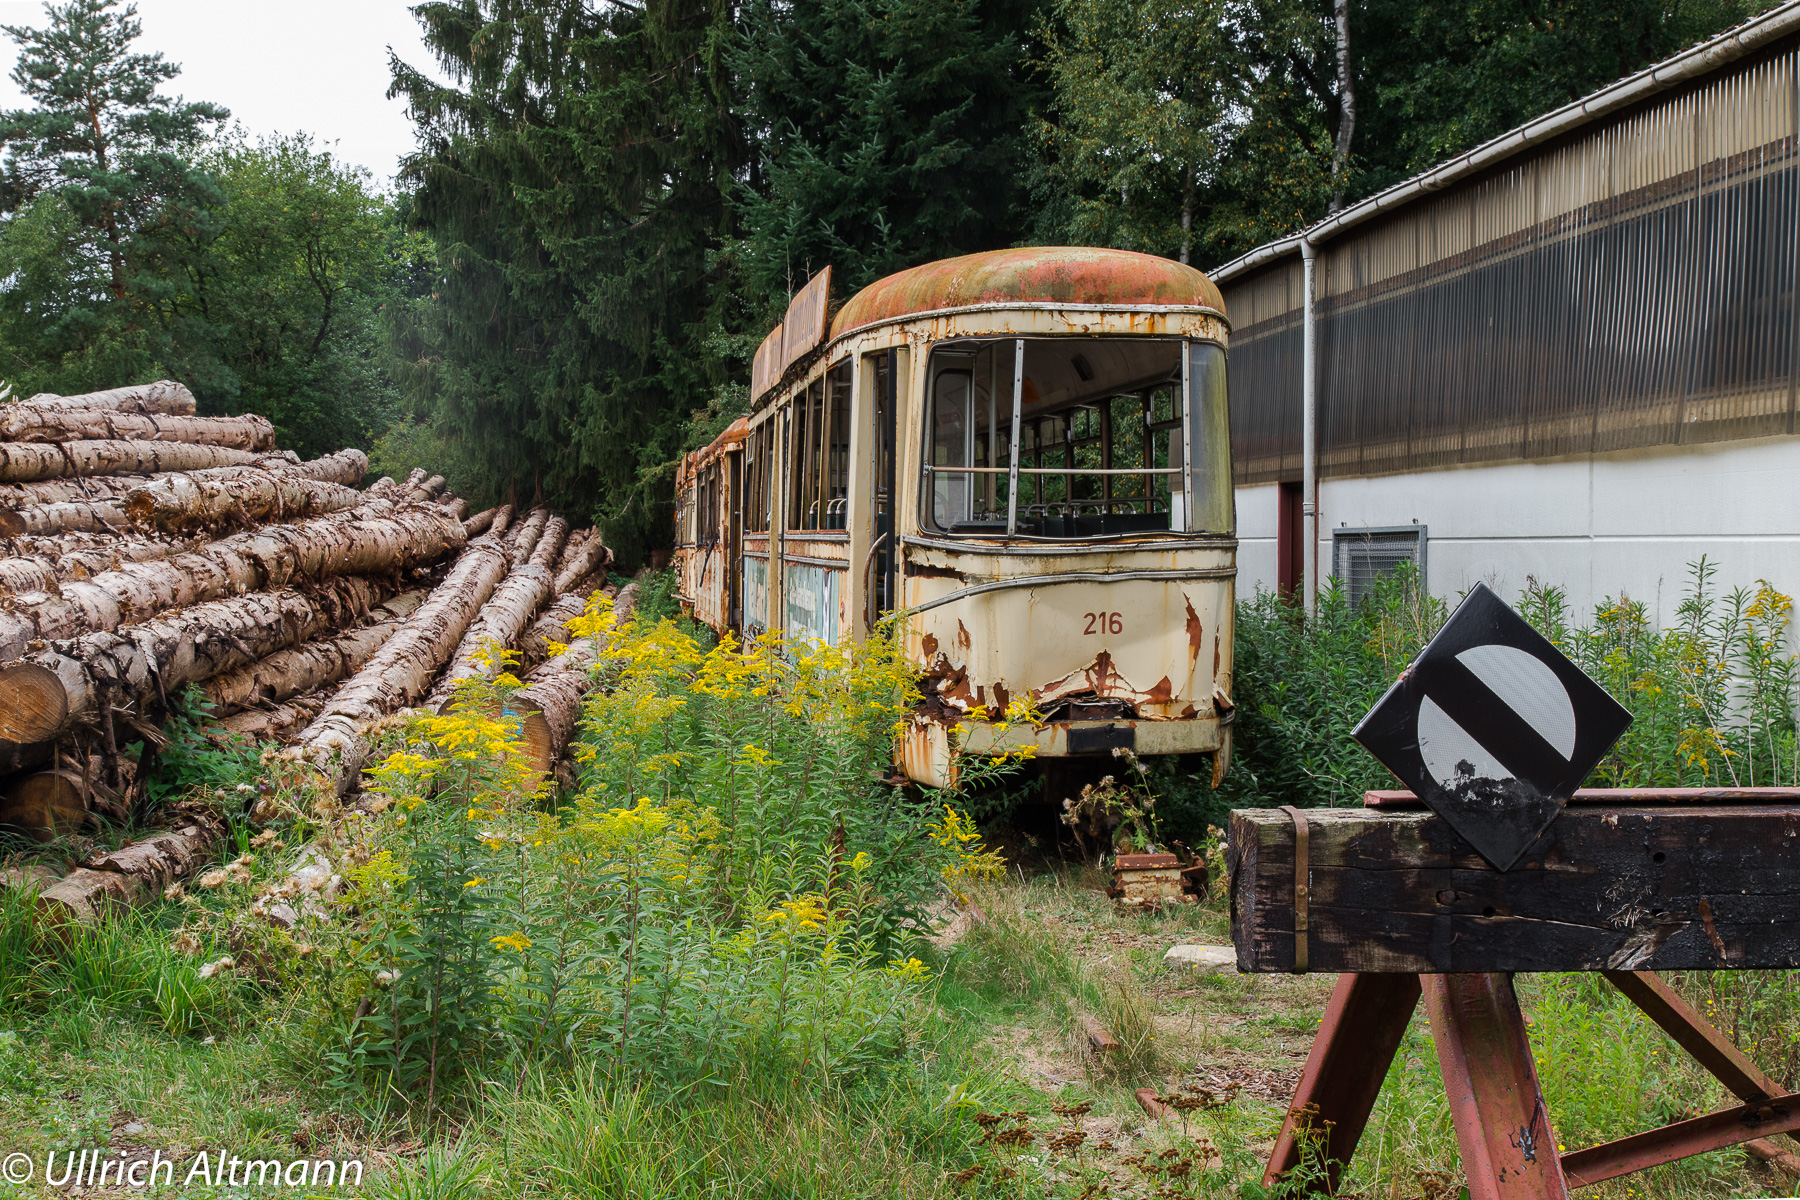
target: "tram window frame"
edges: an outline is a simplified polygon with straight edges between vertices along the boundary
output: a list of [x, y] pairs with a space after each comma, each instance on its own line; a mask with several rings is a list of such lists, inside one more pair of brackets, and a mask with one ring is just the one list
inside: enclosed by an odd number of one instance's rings
[[772, 500], [771, 481], [771, 462], [775, 445], [775, 421], [772, 417], [752, 427], [746, 439], [743, 472], [742, 520], [744, 534], [761, 535], [770, 533]]
[[694, 513], [696, 527], [690, 540], [691, 544], [711, 547], [719, 541], [721, 528], [720, 511], [720, 488], [724, 464], [722, 456], [703, 468], [696, 483]]
[[[918, 521], [924, 532], [954, 538], [1002, 538], [1054, 542], [1110, 541], [1127, 535], [1229, 536], [1235, 527], [1223, 344], [1213, 340], [1172, 337], [960, 338], [933, 345], [926, 363]], [[1041, 379], [1046, 349], [1068, 361], [1083, 384], [1095, 380], [1095, 369], [1075, 343], [1106, 345], [1157, 343], [1167, 347], [1167, 374], [1153, 368], [1141, 378], [1122, 378], [1114, 387], [1102, 382], [1092, 395], [1050, 400], [1053, 406], [1037, 412], [1031, 358], [1037, 358]], [[944, 422], [939, 406], [942, 381], [959, 375], [957, 405], [969, 405], [961, 421]], [[1223, 461], [1188, 463], [1186, 445], [1223, 445]], [[1013, 411], [1019, 411], [1018, 473], [1012, 474]], [[961, 436], [962, 454], [947, 444]], [[991, 414], [984, 430], [980, 420], [983, 407]], [[1199, 487], [1200, 503], [1188, 503]], [[974, 503], [979, 487], [984, 505]]]
[[846, 357], [796, 391], [789, 402], [793, 408], [788, 476], [787, 531], [838, 533], [848, 530], [851, 401], [853, 389], [853, 361]]

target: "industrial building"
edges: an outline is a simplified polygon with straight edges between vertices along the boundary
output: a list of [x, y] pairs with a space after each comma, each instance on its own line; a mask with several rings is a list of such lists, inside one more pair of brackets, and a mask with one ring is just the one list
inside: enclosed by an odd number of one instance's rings
[[1800, 595], [1800, 305], [1795, 304], [1800, 262], [1800, 3], [1796, 1], [1210, 272], [1222, 289], [1232, 326], [1229, 368], [1242, 597], [1261, 587], [1310, 594], [1331, 574], [1359, 592], [1372, 574], [1407, 559], [1419, 564], [1430, 592], [1450, 599], [1482, 580], [1511, 600], [1531, 578], [1564, 588], [1579, 615], [1608, 595], [1628, 594], [1667, 620], [1701, 554], [1718, 563], [1722, 587], [1763, 580]]

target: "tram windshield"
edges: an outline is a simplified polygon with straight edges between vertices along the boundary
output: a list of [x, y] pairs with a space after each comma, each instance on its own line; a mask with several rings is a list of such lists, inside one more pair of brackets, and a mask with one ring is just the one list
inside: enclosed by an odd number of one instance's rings
[[1163, 530], [1224, 533], [1232, 531], [1233, 513], [1224, 349], [1211, 342], [1112, 337], [983, 340], [939, 344], [929, 359], [924, 524], [942, 533], [981, 536], [1021, 535], [1059, 539], [1098, 538]]

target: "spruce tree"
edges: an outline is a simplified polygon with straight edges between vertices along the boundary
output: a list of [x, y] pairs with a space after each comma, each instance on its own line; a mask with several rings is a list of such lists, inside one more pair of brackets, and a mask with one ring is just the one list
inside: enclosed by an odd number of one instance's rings
[[623, 562], [668, 539], [670, 469], [682, 446], [687, 417], [723, 380], [723, 365], [708, 351], [707, 333], [729, 323], [727, 280], [715, 250], [731, 230], [724, 192], [743, 159], [723, 56], [732, 14], [723, 0], [645, 0], [643, 4], [591, 6], [578, 0], [442, 0], [415, 8], [447, 85], [395, 59], [393, 92], [406, 97], [419, 130], [420, 148], [407, 164], [412, 220], [437, 242], [439, 272], [431, 294], [397, 310], [396, 347], [413, 402], [462, 460], [483, 464], [482, 498], [544, 499], [600, 520]]
[[731, 56], [756, 154], [734, 200], [743, 233], [736, 257], [747, 289], [766, 324], [807, 276], [830, 264], [841, 296], [893, 271], [936, 258], [1015, 244], [1025, 233], [1024, 184], [1031, 159], [1028, 126], [1036, 89], [1028, 75], [1026, 33], [1037, 5], [973, 0], [824, 0], [796, 5], [777, 0], [746, 0], [740, 16], [740, 37]]

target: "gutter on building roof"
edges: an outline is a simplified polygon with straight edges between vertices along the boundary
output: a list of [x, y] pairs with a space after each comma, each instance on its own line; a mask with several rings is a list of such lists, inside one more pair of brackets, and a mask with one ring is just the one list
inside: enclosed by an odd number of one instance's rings
[[1800, 32], [1800, 0], [1793, 0], [1716, 37], [1534, 120], [1434, 168], [1392, 186], [1296, 234], [1259, 247], [1206, 274], [1216, 283], [1223, 283], [1301, 249], [1302, 240], [1316, 246], [1350, 228], [1428, 194], [1442, 190], [1501, 161], [1659, 93], [1716, 70], [1790, 34]]

